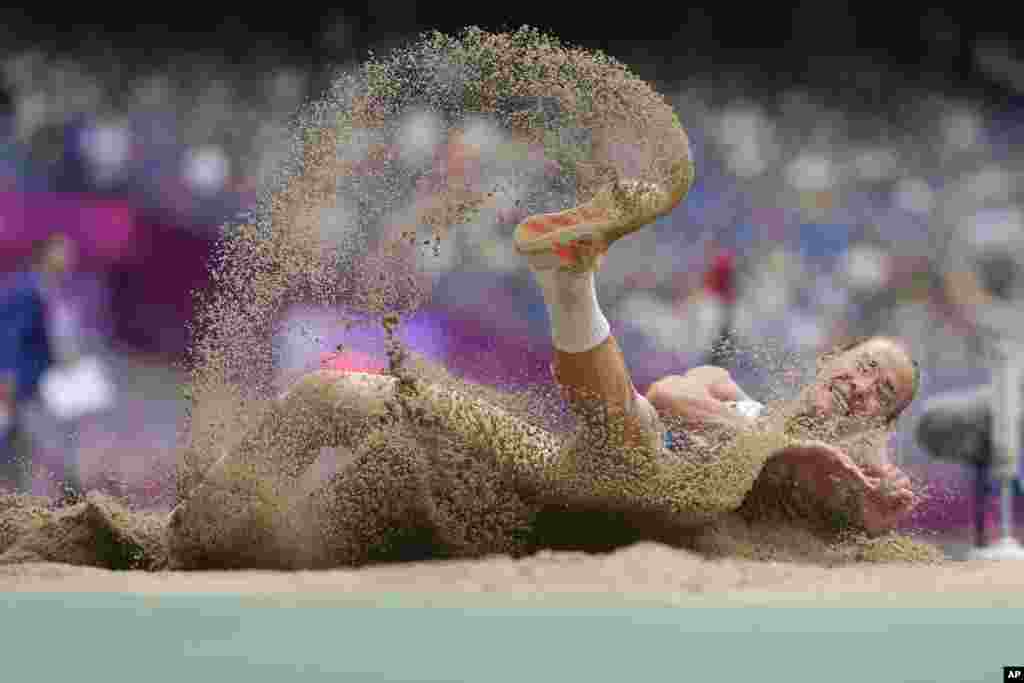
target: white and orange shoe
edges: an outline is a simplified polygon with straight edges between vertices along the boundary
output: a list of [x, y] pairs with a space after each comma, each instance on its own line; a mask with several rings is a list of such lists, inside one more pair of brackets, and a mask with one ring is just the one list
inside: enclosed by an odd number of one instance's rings
[[672, 210], [686, 194], [692, 181], [692, 165], [688, 160], [679, 164], [673, 169], [672, 186], [667, 189], [655, 183], [635, 180], [617, 181], [602, 190], [589, 202], [561, 212], [536, 215], [527, 218], [517, 226], [514, 236], [516, 250], [527, 257], [531, 267], [537, 270], [557, 269], [581, 272], [597, 269], [608, 247], [616, 240], [639, 229]]

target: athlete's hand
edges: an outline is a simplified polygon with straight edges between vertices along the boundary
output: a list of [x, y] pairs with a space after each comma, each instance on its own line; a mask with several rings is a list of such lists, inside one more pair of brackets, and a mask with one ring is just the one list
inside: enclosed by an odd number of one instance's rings
[[869, 464], [860, 466], [838, 447], [819, 441], [807, 441], [796, 444], [773, 455], [769, 463], [772, 467], [787, 466], [795, 484], [830, 509], [854, 514], [856, 523], [872, 534], [882, 533], [892, 529], [913, 510], [919, 499], [911, 489], [911, 483], [907, 475], [890, 463], [879, 465]]
[[749, 399], [725, 369], [711, 366], [702, 366], [688, 371], [684, 376], [670, 375], [652, 384], [645, 396], [661, 414], [676, 417], [695, 425], [707, 423], [723, 423], [745, 425], [750, 422], [749, 418], [738, 415], [728, 403]]

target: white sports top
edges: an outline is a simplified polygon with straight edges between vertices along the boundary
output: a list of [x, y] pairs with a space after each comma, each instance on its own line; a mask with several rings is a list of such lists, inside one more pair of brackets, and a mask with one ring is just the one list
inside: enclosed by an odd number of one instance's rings
[[765, 405], [753, 400], [740, 400], [742, 401], [728, 402], [726, 403], [740, 415], [750, 418], [757, 418], [765, 408]]
[[[750, 400], [741, 400], [743, 401], [726, 402], [734, 411], [741, 415], [752, 419], [758, 417], [764, 409], [764, 405], [756, 401]], [[671, 449], [675, 447], [686, 447], [690, 442], [690, 436], [684, 431], [678, 436], [669, 429], [664, 432], [664, 443], [665, 447]]]

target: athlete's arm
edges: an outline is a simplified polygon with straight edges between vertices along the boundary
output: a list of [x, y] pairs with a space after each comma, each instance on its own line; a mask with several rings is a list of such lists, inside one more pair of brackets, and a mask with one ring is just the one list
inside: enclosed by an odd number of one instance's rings
[[877, 480], [879, 488], [885, 491], [909, 489], [911, 484], [909, 477], [892, 462], [889, 456], [890, 450], [888, 444], [889, 432], [873, 432], [865, 435], [859, 435], [843, 441], [838, 444], [839, 449], [847, 455], [863, 472], [867, 476]]
[[895, 527], [912, 512], [919, 500], [912, 490], [910, 479], [891, 464], [881, 466], [857, 464], [842, 448], [819, 441], [805, 441], [796, 443], [773, 455], [766, 467], [766, 471], [780, 467], [788, 467], [792, 484], [808, 493], [827, 508], [853, 516], [852, 521], [872, 534], [884, 533]]
[[840, 448], [855, 462], [860, 466], [883, 467], [890, 465], [888, 442], [889, 432], [882, 432], [871, 431], [863, 434], [858, 434], [838, 442], [836, 445]]
[[712, 366], [703, 366], [693, 369], [682, 375], [669, 375], [653, 383], [647, 392], [646, 397], [659, 413], [680, 418], [689, 423], [697, 424], [715, 422], [747, 425], [752, 419], [738, 414], [732, 404], [738, 401], [749, 400], [746, 394], [734, 381], [725, 369]]

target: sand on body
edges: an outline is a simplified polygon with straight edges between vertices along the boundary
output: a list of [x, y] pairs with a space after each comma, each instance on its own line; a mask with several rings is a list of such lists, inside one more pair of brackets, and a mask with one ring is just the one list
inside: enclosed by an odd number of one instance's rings
[[[468, 384], [414, 359], [398, 340], [401, 320], [430, 299], [430, 278], [424, 274], [417, 226], [426, 225], [436, 244], [458, 230], [470, 230], [486, 211], [501, 212], [502, 182], [513, 184], [526, 212], [562, 210], [589, 201], [624, 178], [667, 188], [692, 182], [688, 143], [679, 118], [662, 96], [607, 55], [569, 47], [531, 28], [499, 35], [471, 29], [456, 37], [435, 34], [344, 77], [298, 118], [292, 155], [265, 194], [251, 222], [226, 228], [213, 269], [215, 287], [207, 294], [195, 325], [188, 425], [174, 485], [188, 512], [169, 519], [127, 509], [108, 497], [92, 495], [86, 502], [57, 511], [40, 501], [7, 499], [0, 507], [0, 562], [7, 566], [40, 560], [118, 569], [213, 568], [309, 569], [434, 558], [529, 557], [550, 548], [606, 552], [647, 539], [678, 547], [688, 563], [703, 557], [807, 562], [828, 566], [862, 562], [938, 562], [942, 554], [926, 543], [895, 535], [872, 539], [825, 518], [759, 475], [772, 445], [732, 441], [733, 456], [694, 465], [688, 509], [707, 513], [681, 526], [642, 514], [646, 497], [661, 495], [658, 488], [629, 490], [627, 510], [558, 505], [539, 495], [525, 463], [550, 448], [551, 436], [534, 426], [547, 423], [558, 401]], [[317, 375], [296, 388], [310, 400], [279, 400], [272, 338], [282, 313], [296, 301], [362, 314], [346, 320], [339, 312], [339, 325], [382, 324], [388, 333], [389, 378], [405, 401], [366, 399], [339, 406], [329, 380]], [[495, 403], [514, 417], [515, 436], [474, 429], [472, 408], [466, 429], [440, 433], [406, 388], [445, 387]], [[440, 112], [439, 149], [448, 150], [443, 173], [404, 160], [399, 140], [404, 115], [425, 109]], [[351, 456], [341, 473], [309, 487], [307, 473], [323, 449], [341, 447]], [[482, 117], [502, 131], [492, 157], [467, 143], [465, 134]], [[360, 207], [339, 235], [322, 230], [323, 216], [344, 202]], [[557, 103], [550, 114], [515, 103]], [[584, 557], [583, 565], [597, 568], [603, 560]], [[609, 491], [620, 498], [622, 476]], [[582, 142], [564, 132], [587, 131]]]

